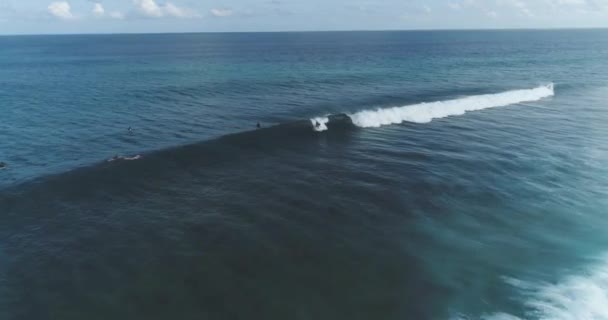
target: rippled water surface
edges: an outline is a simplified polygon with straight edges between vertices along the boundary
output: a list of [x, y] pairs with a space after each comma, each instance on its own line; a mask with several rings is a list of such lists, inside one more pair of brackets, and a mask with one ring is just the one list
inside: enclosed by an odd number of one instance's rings
[[[564, 31], [388, 32], [58, 36], [0, 37], [0, 159], [9, 165], [0, 171], [0, 319], [608, 319], [608, 32], [603, 30]], [[142, 159], [105, 161], [116, 155], [128, 157], [139, 154]]]

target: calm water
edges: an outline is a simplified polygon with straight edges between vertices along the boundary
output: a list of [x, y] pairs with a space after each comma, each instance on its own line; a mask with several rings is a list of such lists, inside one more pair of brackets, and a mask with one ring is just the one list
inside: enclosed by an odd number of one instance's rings
[[[608, 30], [577, 31], [283, 33], [0, 37], [0, 159], [9, 165], [0, 172], [0, 319], [566, 319], [608, 319], [608, 42]], [[105, 161], [113, 155], [143, 155], [136, 161]]]

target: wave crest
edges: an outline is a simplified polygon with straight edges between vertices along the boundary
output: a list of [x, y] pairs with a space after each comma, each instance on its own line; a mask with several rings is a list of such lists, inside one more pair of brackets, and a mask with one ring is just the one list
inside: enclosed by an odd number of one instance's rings
[[468, 111], [473, 111], [496, 107], [504, 106], [531, 101], [536, 101], [554, 95], [554, 84], [550, 84], [531, 89], [516, 90], [500, 93], [471, 96], [452, 100], [418, 104], [406, 106], [381, 109], [360, 111], [349, 116], [355, 125], [363, 128], [370, 127], [379, 127], [383, 125], [398, 124], [403, 122], [428, 123], [434, 119], [457, 115], [461, 115]]
[[[473, 111], [496, 107], [506, 106], [526, 102], [537, 101], [554, 95], [554, 85], [552, 83], [529, 89], [515, 90], [492, 94], [477, 95], [451, 100], [417, 104], [405, 106], [388, 108], [380, 108], [373, 110], [365, 110], [347, 115], [355, 126], [364, 128], [373, 127], [379, 127], [384, 125], [397, 124], [404, 122], [427, 123], [434, 119], [457, 115], [461, 115], [469, 111]], [[314, 131], [323, 131], [327, 130], [328, 117], [311, 119]], [[317, 120], [320, 125], [315, 126]]]

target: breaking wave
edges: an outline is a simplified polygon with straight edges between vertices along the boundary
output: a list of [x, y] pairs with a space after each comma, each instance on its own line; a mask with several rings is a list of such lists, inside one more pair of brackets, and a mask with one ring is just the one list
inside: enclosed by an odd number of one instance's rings
[[[99, 180], [99, 177], [118, 176], [128, 176], [138, 170], [148, 171], [169, 172], [168, 168], [173, 168], [177, 160], [181, 168], [193, 166], [198, 167], [220, 163], [241, 157], [244, 152], [256, 152], [289, 146], [317, 138], [310, 134], [311, 127], [315, 132], [323, 132], [331, 129], [331, 134], [337, 137], [355, 127], [374, 127], [406, 121], [422, 123], [431, 121], [432, 119], [461, 114], [469, 111], [539, 100], [553, 95], [553, 83], [532, 89], [508, 91], [502, 93], [471, 96], [459, 99], [417, 104], [401, 107], [362, 111], [351, 114], [343, 113], [326, 115], [304, 120], [297, 120], [249, 131], [239, 132], [192, 144], [147, 152], [141, 152], [143, 158], [135, 164], [128, 164], [123, 161], [109, 163], [103, 158], [100, 162], [77, 168], [68, 172], [39, 177], [33, 180], [45, 180], [54, 176], [62, 181], [68, 177]], [[27, 180], [13, 184], [8, 184], [5, 188], [16, 187], [22, 183], [29, 185]]]
[[533, 293], [525, 304], [528, 310], [523, 318], [518, 317], [505, 313], [499, 313], [484, 317], [483, 320], [526, 320], [530, 319], [549, 320], [559, 320], [608, 319], [608, 256], [604, 256], [598, 264], [575, 275], [568, 276], [555, 283], [546, 283], [538, 286], [517, 281], [511, 281], [513, 285], [520, 288], [524, 292], [532, 289]]
[[564, 320], [569, 319], [608, 319], [608, 259], [605, 257], [601, 263], [581, 274], [568, 277], [558, 283], [545, 285], [538, 294], [539, 295], [528, 304], [542, 315], [542, 319]]
[[[554, 85], [552, 83], [529, 89], [515, 90], [492, 94], [477, 95], [451, 100], [415, 104], [406, 106], [387, 108], [380, 108], [373, 110], [365, 110], [347, 115], [355, 126], [364, 128], [373, 127], [379, 127], [384, 125], [397, 124], [404, 122], [427, 123], [434, 119], [457, 115], [461, 115], [469, 111], [473, 111], [496, 107], [506, 106], [526, 102], [537, 101], [554, 95]], [[323, 131], [327, 130], [327, 125], [331, 117], [311, 118], [314, 131]]]

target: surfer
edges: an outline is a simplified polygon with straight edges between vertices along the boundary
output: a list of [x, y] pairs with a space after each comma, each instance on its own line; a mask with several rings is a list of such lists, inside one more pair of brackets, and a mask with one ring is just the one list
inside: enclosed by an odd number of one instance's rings
[[320, 127], [320, 123], [317, 121], [315, 121], [315, 128], [319, 128]]
[[129, 126], [128, 129], [129, 134], [133, 134], [133, 130], [131, 126]]
[[258, 122], [256, 126], [259, 130], [261, 128], [261, 124]]
[[7, 166], [8, 165], [4, 162], [0, 162], [0, 170], [5, 169]]

